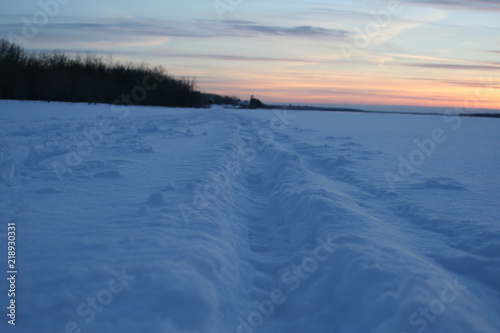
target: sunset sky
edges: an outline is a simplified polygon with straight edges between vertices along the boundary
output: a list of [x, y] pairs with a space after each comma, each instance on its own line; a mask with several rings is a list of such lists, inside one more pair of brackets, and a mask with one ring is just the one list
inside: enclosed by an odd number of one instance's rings
[[70, 53], [87, 51], [107, 57], [112, 54], [113, 61], [143, 61], [153, 66], [162, 65], [171, 74], [196, 78], [197, 88], [203, 91], [237, 96], [247, 100], [252, 93], [263, 101], [307, 104], [318, 103], [341, 105], [374, 105], [380, 108], [388, 105], [450, 107], [467, 101], [472, 107], [500, 109], [500, 1], [432, 0], [383, 1], [373, 0], [331, 1], [261, 0], [193, 0], [173, 1], [145, 0], [141, 1], [123, 0], [3, 0], [0, 5], [0, 37], [19, 41], [26, 49], [37, 50], [61, 49]]

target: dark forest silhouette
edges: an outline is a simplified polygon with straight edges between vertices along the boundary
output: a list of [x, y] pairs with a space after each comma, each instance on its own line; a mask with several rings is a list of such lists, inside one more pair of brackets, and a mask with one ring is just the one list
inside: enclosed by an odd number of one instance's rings
[[145, 65], [124, 64], [107, 62], [97, 56], [89, 54], [82, 55], [72, 58], [59, 51], [37, 53], [24, 51], [21, 47], [6, 40], [0, 40], [0, 99], [53, 101], [143, 105], [179, 107], [194, 107], [201, 106], [203, 102], [201, 93], [195, 90], [195, 83], [193, 79], [183, 78], [177, 78], [166, 74], [162, 67], [151, 68]]

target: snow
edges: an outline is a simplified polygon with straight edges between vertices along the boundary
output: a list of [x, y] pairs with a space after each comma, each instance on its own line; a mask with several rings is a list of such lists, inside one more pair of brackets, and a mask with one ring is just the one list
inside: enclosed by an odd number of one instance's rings
[[[0, 219], [5, 225], [0, 232], [2, 252], [6, 254], [7, 222], [17, 221], [18, 252], [17, 332], [217, 332], [414, 333], [500, 332], [500, 206], [497, 199], [500, 193], [500, 122], [494, 119], [407, 115], [212, 109], [182, 109], [32, 102], [0, 101]], [[0, 285], [0, 304], [7, 304], [5, 279]], [[8, 325], [5, 314], [1, 316], [2, 333]]]

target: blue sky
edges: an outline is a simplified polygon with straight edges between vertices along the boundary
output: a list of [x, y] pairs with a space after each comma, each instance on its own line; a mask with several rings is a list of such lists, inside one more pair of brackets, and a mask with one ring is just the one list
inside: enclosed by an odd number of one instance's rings
[[165, 1], [96, 0], [4, 0], [0, 5], [0, 38], [19, 40], [27, 49], [38, 50], [62, 49], [71, 54], [89, 52], [112, 57], [113, 61], [145, 62], [154, 66], [161, 65], [171, 74], [196, 78], [199, 90], [247, 98], [251, 93], [268, 102], [321, 103], [343, 105], [390, 105], [450, 107], [472, 98], [475, 107], [500, 109], [500, 1], [421, 0], [401, 1], [355, 0], [351, 1], [203, 0]]

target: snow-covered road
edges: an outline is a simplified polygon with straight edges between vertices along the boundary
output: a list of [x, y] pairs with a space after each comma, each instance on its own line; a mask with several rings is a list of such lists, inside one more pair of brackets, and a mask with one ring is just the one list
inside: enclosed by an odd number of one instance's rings
[[[0, 220], [0, 245], [6, 254], [7, 222], [17, 220], [18, 254], [17, 332], [157, 332], [393, 333], [491, 333], [500, 332], [500, 154], [500, 120], [449, 117], [342, 113], [144, 108], [125, 109], [101, 105], [0, 101]], [[0, 302], [7, 305], [7, 283], [1, 283]], [[5, 314], [0, 326], [9, 326]]]

